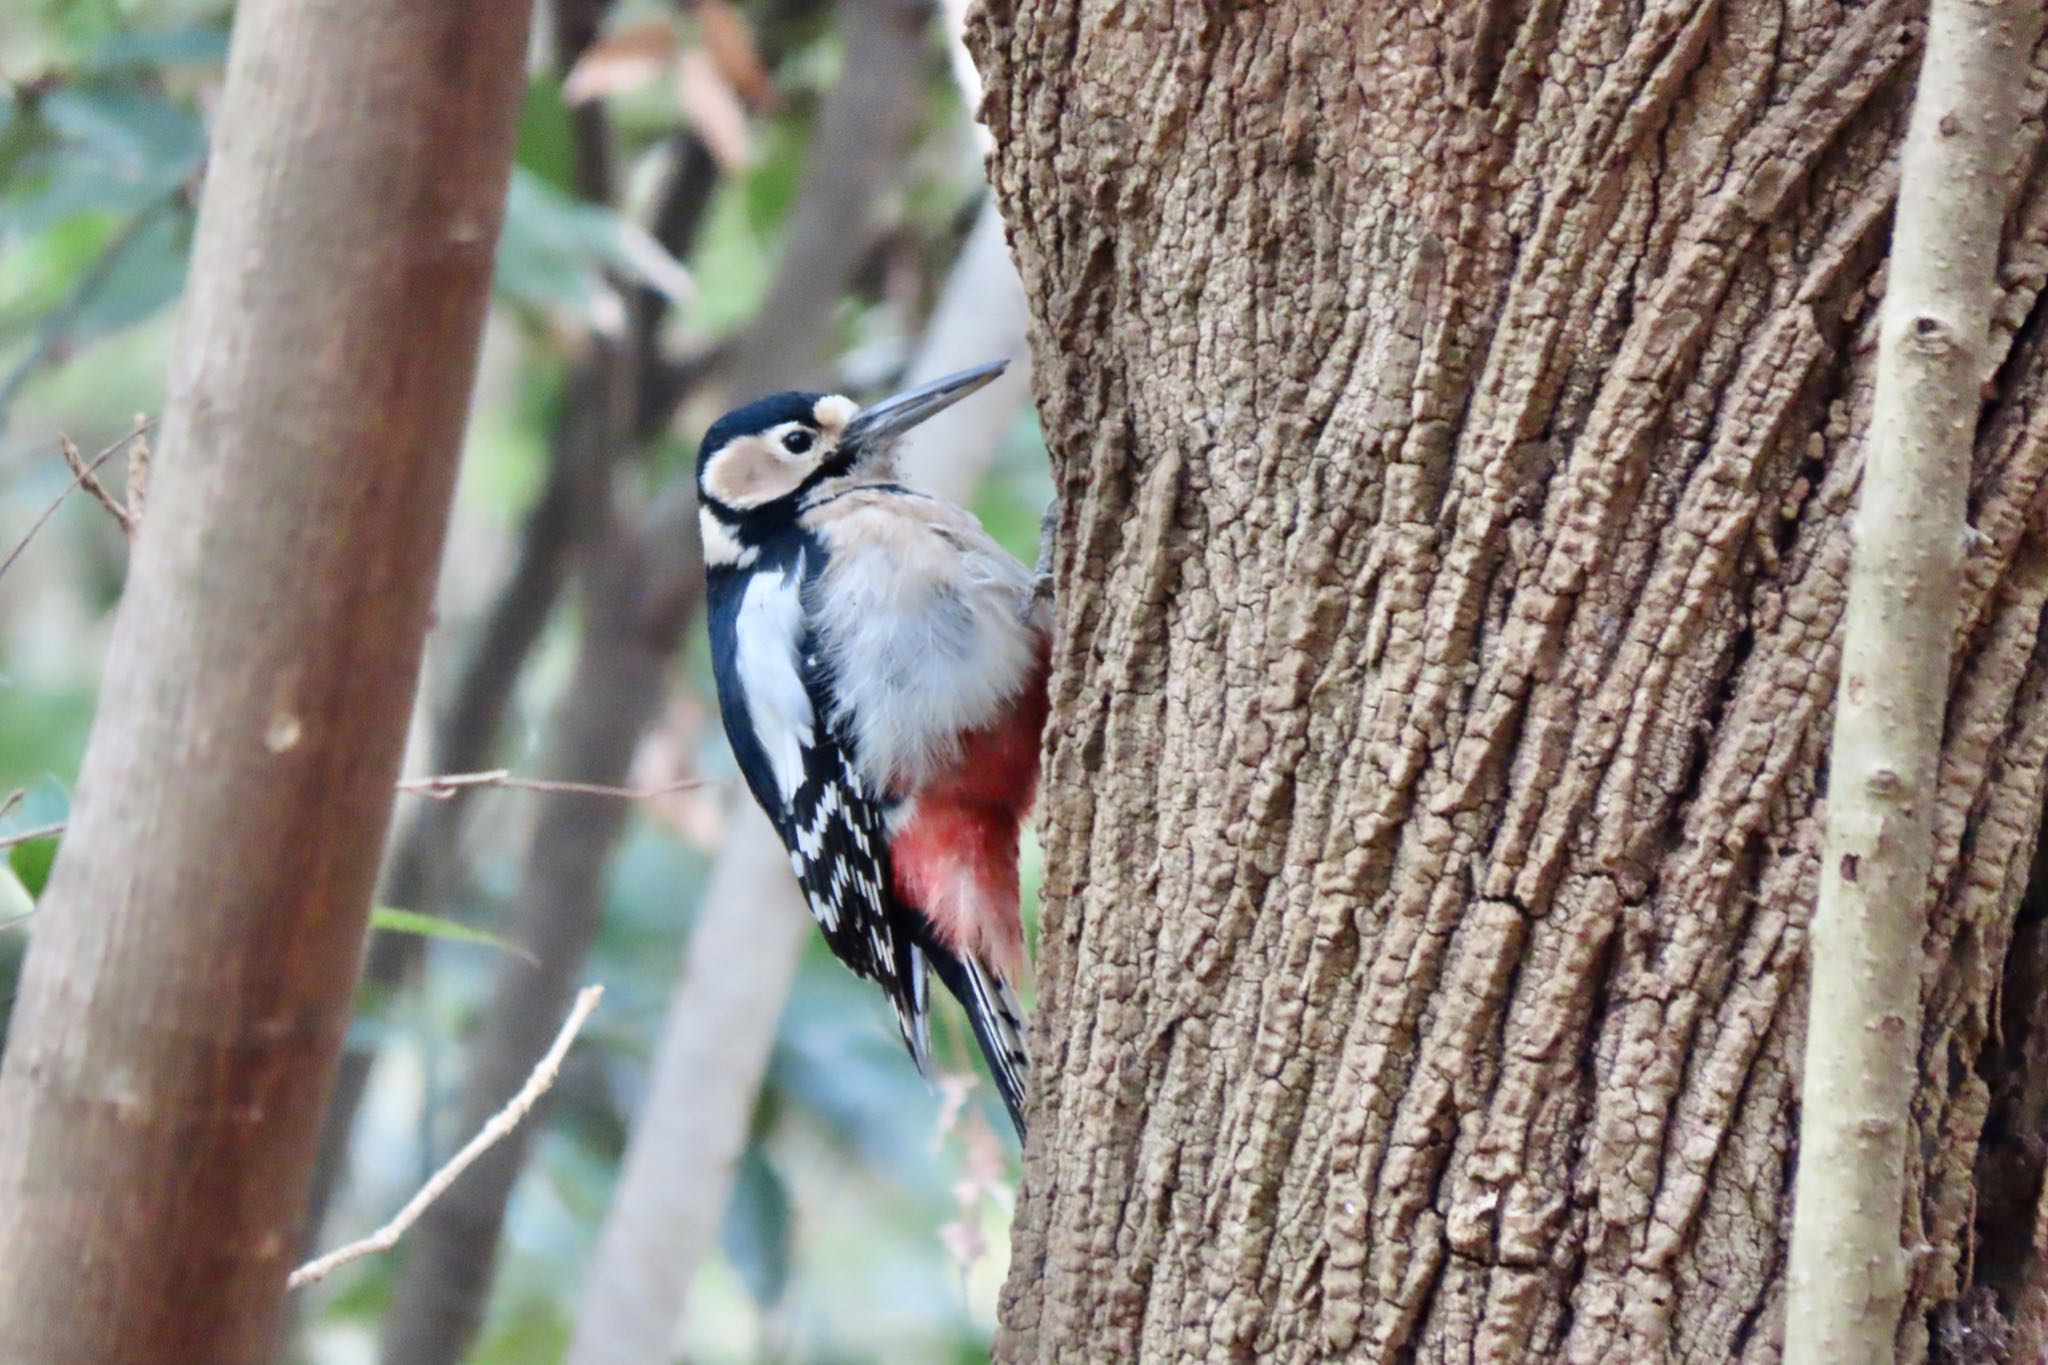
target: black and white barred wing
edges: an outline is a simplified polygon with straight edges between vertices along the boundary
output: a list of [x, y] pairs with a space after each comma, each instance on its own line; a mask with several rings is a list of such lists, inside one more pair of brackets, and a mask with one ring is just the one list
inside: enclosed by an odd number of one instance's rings
[[803, 606], [804, 556], [786, 570], [762, 569], [748, 581], [733, 616], [733, 656], [744, 735], [735, 735], [735, 749], [749, 783], [776, 826], [808, 904], [835, 955], [854, 972], [882, 986], [913, 1056], [923, 1069], [929, 1047], [925, 955], [897, 921], [890, 893], [892, 879], [882, 813], [847, 760], [843, 740], [833, 730], [825, 683], [816, 666], [816, 651]]
[[921, 1071], [928, 1070], [928, 1011], [926, 962], [922, 951], [898, 922], [891, 893], [891, 873], [883, 814], [847, 762], [844, 747], [827, 731], [811, 755], [809, 777], [792, 804], [791, 828], [785, 834], [793, 868], [817, 922], [835, 956], [852, 971], [881, 985], [894, 1011], [905, 1042]]

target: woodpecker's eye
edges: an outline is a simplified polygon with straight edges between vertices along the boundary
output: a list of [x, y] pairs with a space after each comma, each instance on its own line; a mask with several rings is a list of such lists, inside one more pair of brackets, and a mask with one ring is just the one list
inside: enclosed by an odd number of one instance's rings
[[814, 436], [810, 431], [800, 429], [787, 433], [782, 440], [783, 448], [791, 454], [800, 455], [810, 450], [814, 442]]

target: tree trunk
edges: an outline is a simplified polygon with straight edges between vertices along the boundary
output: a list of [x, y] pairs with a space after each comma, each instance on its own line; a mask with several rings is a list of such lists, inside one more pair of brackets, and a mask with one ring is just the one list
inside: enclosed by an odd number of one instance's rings
[[397, 775], [472, 379], [523, 76], [526, 0], [477, 5], [437, 0], [249, 0], [237, 16], [148, 516], [137, 546], [63, 853], [38, 915], [0, 1086], [0, 1354], [11, 1365], [255, 1361], [269, 1355], [313, 1162], [321, 1107], [349, 1018], [352, 978]]
[[[976, 28], [999, 191], [1034, 314], [1038, 396], [1061, 490], [1058, 644], [1042, 813], [1048, 857], [1032, 1129], [1000, 1358], [1767, 1360], [1779, 1355], [1804, 971], [1852, 507], [1871, 402], [1874, 320], [1922, 10], [1909, 2], [1795, 9], [1751, 2], [1440, 7], [991, 0]], [[2003, 1147], [2010, 1200], [1973, 1200], [1986, 1109], [2038, 1110], [2040, 1049], [1997, 1045], [1991, 1026], [2043, 794], [2048, 543], [2040, 495], [2048, 457], [2048, 171], [2042, 166], [2043, 53], [2036, 51], [2003, 252], [1995, 359], [1973, 454], [1970, 539], [1938, 791], [1904, 1241], [1913, 1256], [1899, 1355], [1960, 1355], [1966, 1335], [2040, 1329], [2041, 1144]], [[2037, 991], [2004, 1022], [2009, 1040], [2038, 1020]]]

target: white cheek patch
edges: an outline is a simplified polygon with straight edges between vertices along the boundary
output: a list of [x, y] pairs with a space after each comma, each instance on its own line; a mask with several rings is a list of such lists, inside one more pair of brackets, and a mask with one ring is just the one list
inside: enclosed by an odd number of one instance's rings
[[802, 559], [789, 574], [758, 573], [745, 590], [736, 620], [736, 663], [751, 720], [784, 802], [792, 802], [805, 776], [805, 753], [815, 742], [815, 716], [799, 670], [799, 651], [803, 626], [800, 588]]
[[819, 456], [813, 451], [801, 457], [790, 456], [778, 445], [779, 433], [774, 440], [759, 434], [741, 437], [714, 453], [706, 463], [701, 484], [706, 495], [726, 507], [742, 510], [759, 507], [793, 493], [814, 470]]

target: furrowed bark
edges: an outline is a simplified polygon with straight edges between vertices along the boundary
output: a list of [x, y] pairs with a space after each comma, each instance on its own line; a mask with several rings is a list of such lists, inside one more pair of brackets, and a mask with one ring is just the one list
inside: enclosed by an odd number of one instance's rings
[[1900, 168], [1900, 197], [1878, 330], [1873, 399], [1850, 557], [1811, 964], [1794, 1226], [1789, 1252], [1786, 1359], [1799, 1365], [1890, 1357], [1905, 1302], [1908, 1252], [1900, 1243], [1911, 1108], [1918, 1079], [1919, 985], [1931, 888], [1932, 824], [1966, 544], [1970, 456], [1990, 364], [1999, 250], [2010, 187], [2013, 143], [2028, 98], [2027, 67], [2042, 26], [2039, 0], [1935, 0]]
[[251, 0], [238, 10], [151, 492], [62, 855], [38, 915], [0, 1086], [0, 1356], [11, 1363], [253, 1361], [268, 1357], [303, 1214], [321, 1107], [350, 1014], [350, 987], [398, 769], [469, 396], [523, 77], [526, 3]]
[[[653, 1062], [652, 1075], [592, 1263], [567, 1360], [570, 1365], [631, 1365], [666, 1358], [681, 1322], [690, 1284], [719, 1236], [736, 1169], [800, 955], [813, 931], [782, 846], [749, 796], [733, 801], [732, 830], [710, 876]], [[1004, 246], [1001, 222], [992, 203], [980, 215], [950, 276], [904, 384], [916, 384], [979, 361], [1008, 355], [1017, 363], [973, 401], [945, 410], [916, 432], [904, 455], [906, 482], [963, 503], [992, 463], [1029, 389], [1023, 295]]]
[[[867, 0], [846, 6], [846, 73], [825, 101], [785, 250], [762, 313], [722, 378], [749, 395], [802, 383], [822, 370], [830, 309], [858, 261], [866, 227], [912, 132], [918, 91], [915, 71], [928, 17], [923, 5], [902, 0]], [[554, 721], [550, 777], [623, 785], [637, 741], [658, 712], [668, 667], [703, 585], [693, 489], [673, 489], [636, 521], [618, 512], [598, 551], [603, 564], [588, 596], [590, 613], [572, 683]], [[545, 1020], [561, 1017], [595, 935], [601, 908], [601, 871], [628, 813], [621, 804], [544, 796], [507, 932], [539, 957], [539, 965], [504, 959], [465, 1074], [456, 1131], [470, 1132], [515, 1088], [547, 1041]], [[387, 1365], [454, 1365], [477, 1335], [492, 1279], [505, 1208], [536, 1129], [530, 1122], [482, 1158], [416, 1226], [383, 1337]]]
[[[972, 31], [988, 89], [996, 184], [1033, 311], [1038, 398], [1063, 500], [1056, 574], [1060, 608], [1041, 820], [1048, 861], [1034, 1049], [1038, 1082], [999, 1359], [1770, 1360], [1780, 1356], [1806, 922], [1820, 875], [1821, 772], [1837, 669], [1852, 505], [1873, 398], [1876, 300], [1923, 11], [1901, 0], [1796, 12], [1759, 2], [1331, 8], [991, 0]], [[2021, 1329], [2043, 1310], [1975, 1277], [1973, 1165], [1996, 1071], [1986, 1045], [2042, 799], [2048, 538], [2041, 499], [2048, 429], [2048, 177], [2042, 162], [2043, 52], [2034, 50], [2005, 219], [1989, 396], [1976, 428], [1951, 700], [1932, 803], [1932, 885], [1904, 1215], [1912, 1247], [1898, 1355], [1920, 1360], [1974, 1301]], [[2038, 1286], [2036, 1244], [2000, 1255], [2004, 1284]]]

